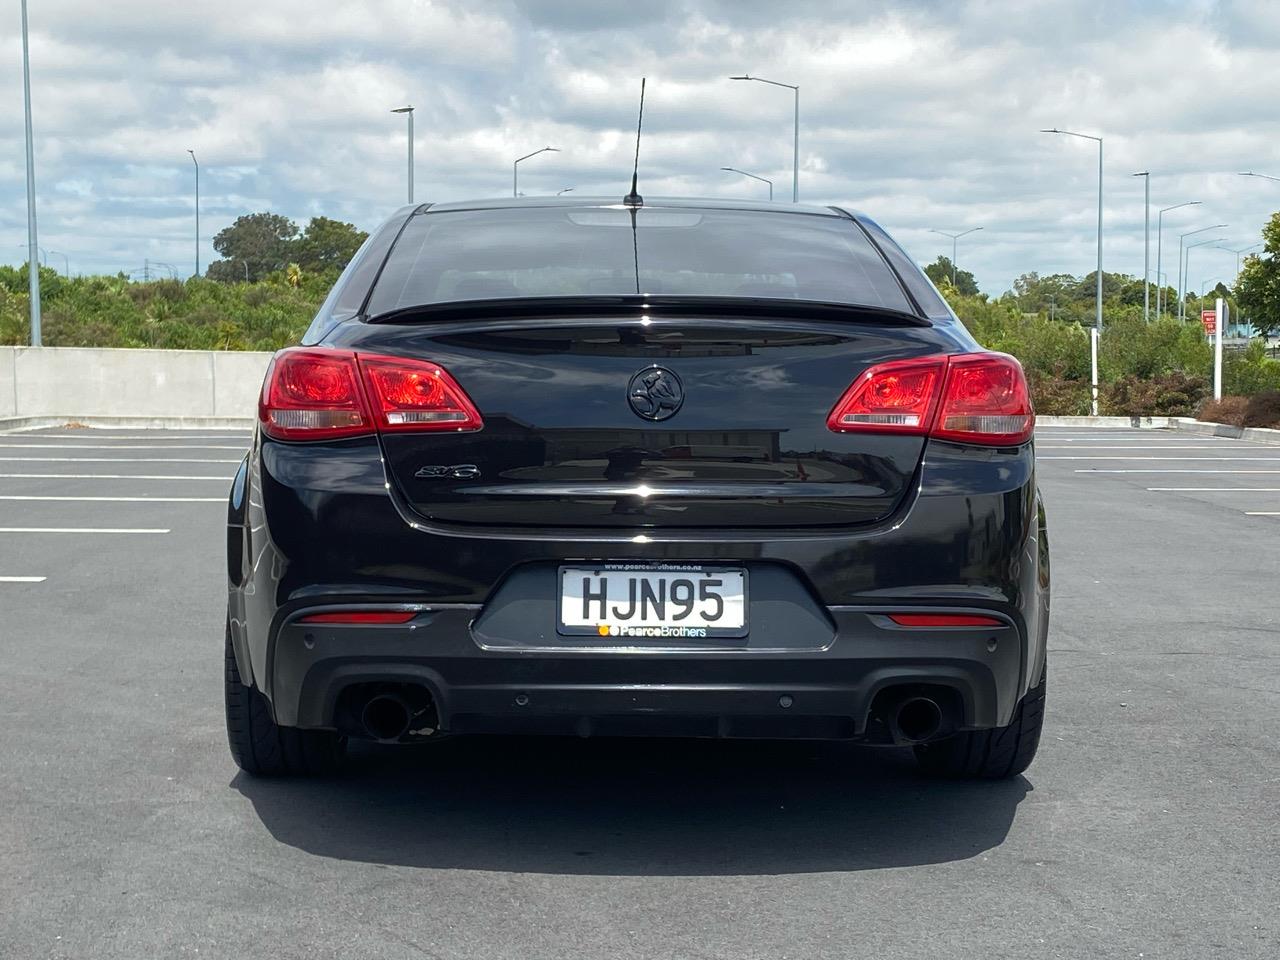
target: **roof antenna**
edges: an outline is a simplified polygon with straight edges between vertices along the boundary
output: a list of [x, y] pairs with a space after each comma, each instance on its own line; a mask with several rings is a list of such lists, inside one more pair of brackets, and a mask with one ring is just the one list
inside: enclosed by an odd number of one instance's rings
[[637, 193], [638, 166], [640, 143], [642, 127], [644, 95], [646, 79], [642, 77], [641, 86], [639, 115], [637, 125], [637, 135], [634, 167], [630, 193], [623, 198], [623, 203], [628, 206], [637, 207], [643, 206], [643, 198]]

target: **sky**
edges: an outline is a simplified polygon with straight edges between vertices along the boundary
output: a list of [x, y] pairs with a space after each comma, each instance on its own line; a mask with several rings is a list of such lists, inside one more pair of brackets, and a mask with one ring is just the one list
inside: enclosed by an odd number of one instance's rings
[[[1155, 280], [1157, 209], [1195, 199], [1202, 203], [1165, 214], [1163, 268], [1176, 280], [1178, 234], [1219, 223], [1229, 225], [1188, 239], [1221, 238], [1232, 249], [1256, 243], [1264, 220], [1280, 207], [1280, 182], [1237, 175], [1247, 169], [1280, 177], [1280, 1], [993, 0], [862, 2], [839, 0], [242, 0], [165, 5], [149, 0], [29, 0], [39, 240], [51, 266], [79, 273], [133, 271], [154, 260], [186, 277], [195, 267], [193, 149], [200, 162], [200, 262], [208, 266], [214, 234], [241, 214], [269, 210], [299, 221], [323, 214], [369, 229], [406, 200], [406, 121], [391, 108], [416, 106], [416, 201], [510, 196], [513, 159], [548, 144], [559, 149], [520, 164], [522, 193], [622, 196], [629, 182], [639, 77], [648, 77], [641, 194], [765, 198], [767, 185], [719, 170], [731, 165], [773, 180], [777, 199], [791, 197], [793, 99], [789, 89], [727, 78], [743, 72], [800, 86], [800, 200], [847, 205], [878, 219], [922, 263], [951, 252], [951, 241], [930, 231], [982, 230], [959, 241], [959, 263], [995, 296], [1023, 273], [1090, 273], [1096, 257], [1097, 143], [1037, 132], [1054, 126], [1104, 137], [1104, 270], [1141, 276], [1144, 267], [1143, 170], [1151, 171], [1151, 271]], [[11, 2], [0, 16], [0, 262], [20, 262], [27, 243], [19, 6]], [[1235, 255], [1207, 244], [1190, 256], [1189, 288], [1234, 277]]]

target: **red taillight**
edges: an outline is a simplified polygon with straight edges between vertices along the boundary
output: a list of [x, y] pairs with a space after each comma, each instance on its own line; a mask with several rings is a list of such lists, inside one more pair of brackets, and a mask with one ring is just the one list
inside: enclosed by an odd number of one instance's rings
[[378, 431], [476, 431], [483, 426], [482, 418], [468, 396], [444, 369], [428, 361], [320, 348], [292, 348], [277, 353], [268, 371], [259, 403], [259, 418], [267, 435], [280, 440], [321, 440], [368, 435]]
[[939, 388], [946, 366], [946, 357], [927, 357], [877, 365], [867, 370], [855, 380], [829, 414], [827, 427], [836, 432], [859, 431], [905, 433], [925, 433], [931, 423]]
[[889, 614], [889, 619], [899, 626], [914, 627], [1003, 627], [1008, 624], [997, 618], [978, 615], [940, 614], [914, 614], [900, 613], [898, 614]]
[[290, 440], [332, 439], [373, 433], [373, 425], [367, 413], [354, 354], [349, 352], [319, 349], [292, 348], [282, 351], [276, 355], [268, 371], [259, 403], [259, 418], [267, 434], [277, 439]]
[[430, 362], [389, 357], [360, 355], [359, 362], [364, 375], [379, 431], [474, 431], [482, 428], [483, 422], [480, 414], [462, 389], [444, 369]]
[[413, 619], [416, 615], [416, 611], [365, 611], [339, 610], [312, 614], [301, 617], [297, 622], [308, 624], [337, 624], [352, 625], [403, 624]]
[[906, 434], [928, 434], [936, 438], [986, 445], [1019, 445], [1032, 437], [1035, 419], [1023, 370], [1016, 359], [999, 353], [976, 353], [889, 362], [869, 368], [855, 380], [828, 416], [828, 428], [837, 432], [882, 432]]

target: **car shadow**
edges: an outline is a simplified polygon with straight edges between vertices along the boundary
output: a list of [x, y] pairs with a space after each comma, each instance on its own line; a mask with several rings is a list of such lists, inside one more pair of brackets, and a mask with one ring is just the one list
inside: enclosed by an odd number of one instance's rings
[[723, 741], [589, 740], [532, 738], [460, 738], [412, 748], [354, 744], [341, 776], [326, 780], [262, 780], [239, 773], [231, 785], [250, 800], [262, 823], [278, 841], [318, 856], [388, 865], [581, 875], [733, 875], [848, 871], [935, 863], [969, 858], [1002, 843], [1019, 803], [1032, 788], [1025, 778], [991, 782], [938, 782], [920, 777], [908, 752], [823, 744]]

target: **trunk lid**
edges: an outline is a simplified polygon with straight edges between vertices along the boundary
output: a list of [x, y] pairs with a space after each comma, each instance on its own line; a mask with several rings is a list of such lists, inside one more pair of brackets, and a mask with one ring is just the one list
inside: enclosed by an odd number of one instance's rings
[[826, 415], [855, 377], [876, 362], [954, 351], [945, 331], [887, 316], [880, 323], [792, 319], [764, 316], [637, 316], [639, 309], [624, 320], [598, 316], [356, 324], [344, 347], [429, 359], [448, 369], [484, 417], [484, 429], [471, 433], [392, 433], [381, 436], [389, 478], [403, 501], [426, 521], [453, 525], [552, 528], [806, 528], [868, 524], [888, 518], [909, 495], [924, 449], [925, 437], [835, 433], [826, 428]]

